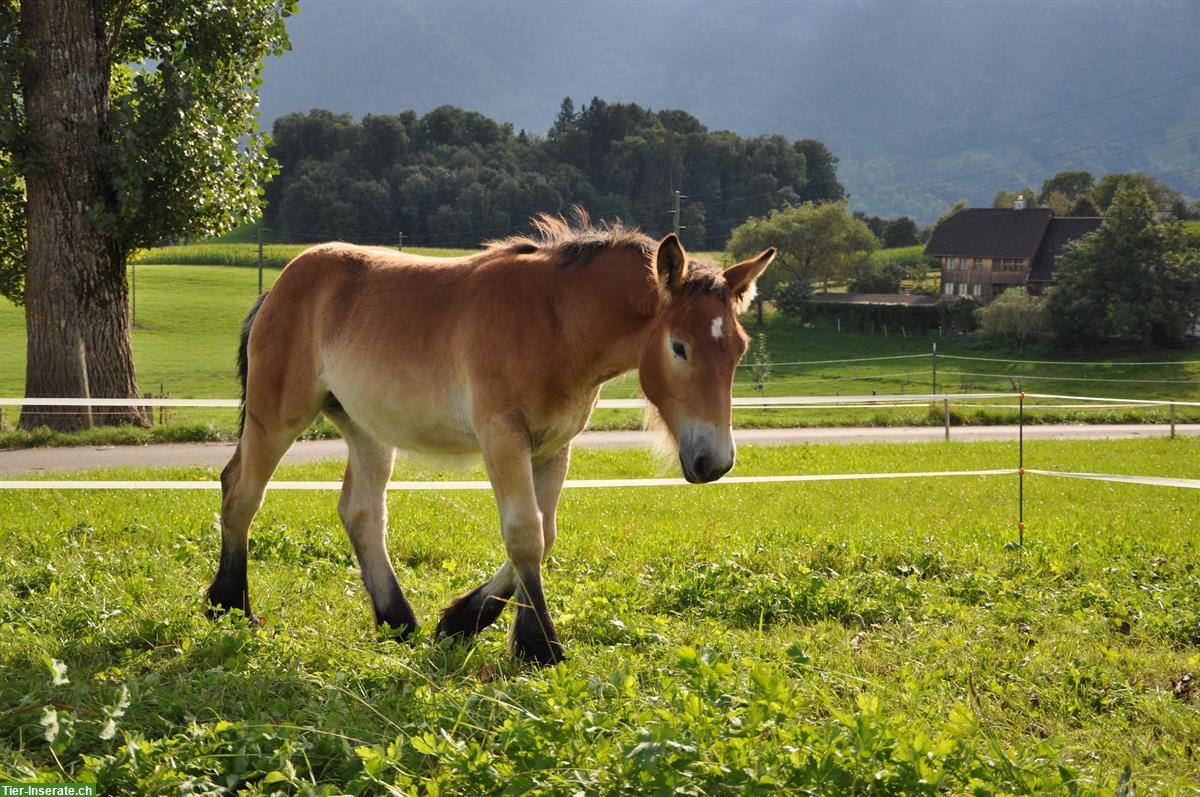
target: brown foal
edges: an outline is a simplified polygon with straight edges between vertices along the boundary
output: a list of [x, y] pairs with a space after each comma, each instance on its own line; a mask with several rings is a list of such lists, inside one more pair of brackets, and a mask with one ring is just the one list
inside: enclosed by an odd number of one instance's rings
[[628, 227], [593, 225], [582, 215], [575, 226], [548, 216], [535, 220], [535, 236], [505, 239], [470, 257], [442, 261], [338, 243], [317, 246], [296, 257], [251, 311], [243, 326], [239, 362], [243, 388], [243, 427], [235, 453], [222, 474], [221, 553], [219, 569], [207, 596], [213, 612], [237, 608], [253, 619], [247, 585], [248, 529], [281, 456], [320, 412], [338, 428], [350, 449], [338, 510], [358, 559], [377, 622], [408, 637], [418, 624], [397, 580], [386, 549], [386, 489], [397, 449], [438, 456], [482, 456], [495, 494], [507, 559], [488, 582], [456, 599], [442, 614], [438, 634], [468, 638], [495, 621], [509, 601], [517, 607], [510, 640], [516, 655], [540, 664], [558, 662], [564, 653], [545, 603], [541, 566], [556, 539], [555, 511], [568, 466], [571, 440], [584, 429], [604, 381], [637, 367], [645, 395], [677, 445], [682, 472], [690, 482], [712, 482], [733, 468], [735, 452], [731, 429], [731, 390], [735, 367], [747, 348], [747, 338], [735, 315], [753, 296], [754, 282], [775, 256], [774, 248], [722, 271], [690, 261], [674, 234], [657, 242]]

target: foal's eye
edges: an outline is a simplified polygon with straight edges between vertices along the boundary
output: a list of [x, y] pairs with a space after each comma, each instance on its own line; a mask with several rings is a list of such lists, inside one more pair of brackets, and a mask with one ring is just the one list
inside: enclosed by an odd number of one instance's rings
[[687, 354], [686, 347], [681, 343], [677, 341], [671, 341], [671, 347], [675, 356], [683, 360], [687, 360]]

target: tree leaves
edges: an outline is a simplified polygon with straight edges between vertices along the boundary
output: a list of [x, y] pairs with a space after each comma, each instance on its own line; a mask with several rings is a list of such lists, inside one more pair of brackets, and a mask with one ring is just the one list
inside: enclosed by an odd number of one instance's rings
[[[257, 95], [263, 58], [288, 49], [285, 18], [296, 10], [296, 0], [222, 0], [137, 3], [109, 1], [102, 4], [104, 47], [109, 51], [111, 104], [98, 141], [109, 189], [104, 200], [92, 207], [94, 221], [125, 253], [168, 237], [213, 235], [257, 214], [263, 185], [275, 171], [266, 153], [267, 138], [257, 126]], [[23, 160], [20, 67], [23, 56], [18, 27], [19, 8], [8, 0], [0, 8], [0, 293], [19, 303], [24, 265], [24, 190], [20, 175], [35, 166]]]
[[1163, 224], [1156, 220], [1156, 207], [1146, 189], [1137, 182], [1119, 182], [1101, 228], [1068, 247], [1058, 258], [1055, 287], [1048, 297], [1053, 326], [1060, 341], [1071, 347], [1107, 340], [1145, 345], [1180, 341], [1200, 314], [1200, 253], [1188, 246], [1178, 224]]

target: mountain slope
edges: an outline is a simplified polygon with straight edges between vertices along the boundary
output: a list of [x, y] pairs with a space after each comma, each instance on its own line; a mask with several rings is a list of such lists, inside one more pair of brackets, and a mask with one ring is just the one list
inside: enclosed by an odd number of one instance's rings
[[378, 2], [305, 0], [289, 24], [294, 50], [267, 65], [262, 94], [264, 122], [289, 111], [321, 107], [358, 114], [459, 105], [539, 133], [547, 130], [564, 95], [583, 102], [592, 97], [688, 110], [712, 129], [820, 138], [842, 159], [840, 173], [857, 207], [875, 214], [909, 213], [927, 221], [957, 198], [985, 204], [998, 187], [1021, 188], [1065, 169], [1116, 170], [1141, 169], [1194, 196], [1200, 195], [1200, 64], [1193, 58], [1200, 35], [1200, 4], [1167, 2], [947, 3], [764, 3], [752, 6], [684, 0], [670, 3], [548, 3]]

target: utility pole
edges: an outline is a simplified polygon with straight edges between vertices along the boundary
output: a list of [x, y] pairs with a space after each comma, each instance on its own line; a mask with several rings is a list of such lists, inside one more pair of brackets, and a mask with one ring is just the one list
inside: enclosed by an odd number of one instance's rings
[[667, 212], [673, 216], [673, 230], [677, 237], [680, 233], [680, 231], [687, 228], [680, 224], [681, 214], [680, 208], [682, 199], [686, 198], [686, 195], [682, 195], [680, 191], [676, 190], [673, 193], [673, 210]]
[[260, 296], [263, 292], [263, 270], [264, 266], [263, 243], [262, 237], [263, 231], [263, 223], [260, 216], [257, 227], [258, 264], [258, 293]]

